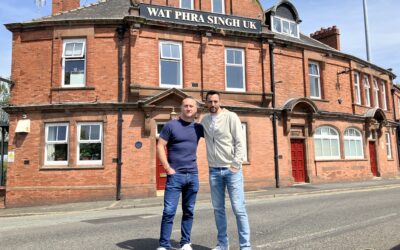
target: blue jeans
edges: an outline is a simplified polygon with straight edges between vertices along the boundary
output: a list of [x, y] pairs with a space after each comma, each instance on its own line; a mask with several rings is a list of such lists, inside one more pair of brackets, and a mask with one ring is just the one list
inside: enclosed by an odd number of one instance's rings
[[181, 236], [180, 246], [191, 242], [190, 238], [193, 221], [195, 204], [197, 193], [199, 189], [199, 185], [198, 174], [186, 173], [177, 173], [172, 175], [168, 175], [164, 196], [164, 205], [159, 244], [160, 246], [168, 249], [171, 248], [170, 239], [173, 226], [173, 222], [181, 193], [182, 193], [182, 207]]
[[242, 250], [251, 250], [250, 239], [250, 229], [245, 205], [244, 194], [243, 175], [241, 170], [235, 174], [227, 168], [214, 168], [210, 167], [209, 172], [209, 178], [212, 202], [214, 209], [215, 220], [218, 233], [217, 237], [218, 245], [226, 247], [230, 244], [229, 243], [227, 232], [227, 222], [225, 210], [225, 192], [226, 188], [228, 191], [233, 211], [236, 217], [240, 248]]

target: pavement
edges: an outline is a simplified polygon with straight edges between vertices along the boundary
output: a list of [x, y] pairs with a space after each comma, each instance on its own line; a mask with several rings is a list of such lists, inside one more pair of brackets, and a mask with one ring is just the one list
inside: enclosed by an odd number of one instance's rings
[[[359, 182], [323, 183], [325, 184], [299, 184], [288, 187], [274, 188], [275, 187], [267, 188], [262, 190], [245, 192], [246, 201], [265, 199], [272, 199], [282, 197], [296, 196], [313, 195], [329, 194], [345, 192], [359, 192], [369, 190], [374, 190], [396, 188], [400, 188], [400, 177], [392, 179], [385, 179], [377, 178], [370, 180]], [[84, 202], [53, 205], [29, 207], [0, 209], [0, 217], [12, 217], [36, 215], [42, 215], [56, 213], [61, 213], [81, 211], [91, 211], [113, 209], [142, 208], [159, 206], [163, 206], [163, 196], [138, 199], [129, 199], [102, 201]], [[207, 192], [200, 192], [197, 197], [197, 203], [210, 202], [210, 194]]]

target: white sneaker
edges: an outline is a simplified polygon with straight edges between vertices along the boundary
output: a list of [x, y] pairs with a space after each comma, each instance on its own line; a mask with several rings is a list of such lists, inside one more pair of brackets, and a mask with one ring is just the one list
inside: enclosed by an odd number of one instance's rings
[[216, 247], [211, 250], [229, 250], [229, 246], [226, 247], [217, 245]]
[[165, 248], [160, 246], [161, 247], [159, 247], [155, 250], [168, 250]]
[[188, 244], [184, 244], [179, 250], [193, 250], [191, 246], [191, 243], [186, 243]]

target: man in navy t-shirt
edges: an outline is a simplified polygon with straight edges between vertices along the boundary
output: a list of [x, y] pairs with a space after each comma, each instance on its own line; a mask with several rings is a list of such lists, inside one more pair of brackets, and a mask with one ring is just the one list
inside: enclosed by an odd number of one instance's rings
[[[181, 250], [192, 250], [190, 238], [191, 233], [196, 196], [199, 189], [198, 170], [196, 159], [197, 146], [200, 137], [204, 137], [202, 125], [194, 122], [195, 116], [197, 112], [197, 103], [193, 98], [189, 97], [182, 100], [181, 114], [178, 120], [172, 120], [166, 123], [161, 131], [157, 146], [157, 152], [160, 160], [167, 173], [167, 181], [164, 196], [164, 205], [159, 244], [158, 250], [165, 250], [171, 248], [170, 239], [175, 215], [180, 196], [182, 193], [182, 208], [183, 212], [181, 226], [181, 241], [180, 239]], [[168, 153], [168, 159], [166, 155], [165, 147], [167, 147]]]

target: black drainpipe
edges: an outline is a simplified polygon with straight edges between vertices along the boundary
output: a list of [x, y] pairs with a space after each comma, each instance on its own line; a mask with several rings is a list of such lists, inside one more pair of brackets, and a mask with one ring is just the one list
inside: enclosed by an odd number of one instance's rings
[[262, 95], [261, 106], [263, 107], [267, 106], [266, 103], [266, 98], [265, 81], [264, 64], [264, 50], [263, 48], [264, 40], [262, 37], [260, 42], [261, 48], [261, 64], [262, 86]]
[[116, 31], [118, 36], [118, 109], [117, 132], [117, 162], [116, 185], [116, 200], [121, 200], [121, 183], [122, 161], [122, 125], [123, 121], [122, 116], [122, 110], [121, 103], [122, 105], [123, 85], [123, 57], [122, 52], [123, 48], [124, 36], [126, 29], [122, 24], [117, 27]]
[[276, 97], [275, 92], [275, 86], [274, 65], [274, 56], [273, 51], [275, 46], [272, 40], [268, 40], [269, 47], [270, 67], [271, 90], [272, 94], [272, 107], [273, 111], [272, 118], [273, 133], [274, 151], [274, 160], [275, 172], [276, 188], [280, 188], [279, 177], [279, 169], [278, 154], [277, 135], [276, 116], [276, 112], [275, 108], [276, 104], [275, 101]]
[[204, 75], [203, 71], [204, 67], [203, 59], [204, 47], [203, 38], [203, 34], [204, 33], [200, 32], [200, 66], [201, 80], [200, 84], [201, 90], [200, 92], [201, 96], [201, 101], [204, 101]]

